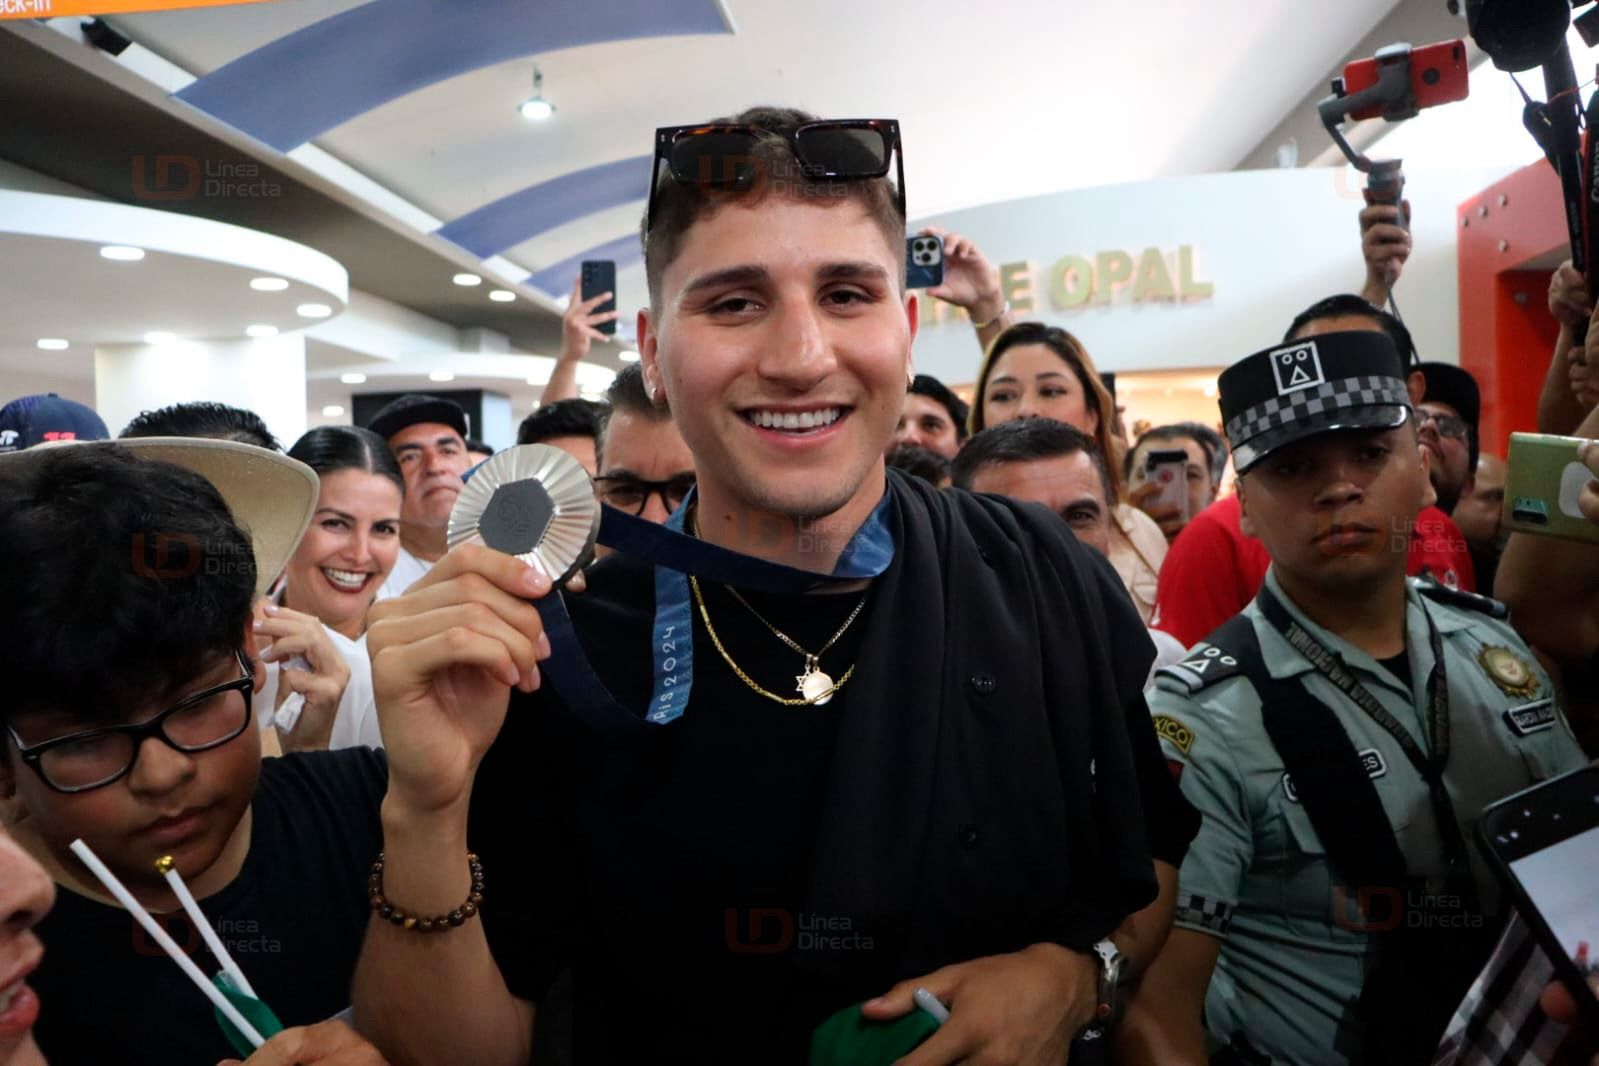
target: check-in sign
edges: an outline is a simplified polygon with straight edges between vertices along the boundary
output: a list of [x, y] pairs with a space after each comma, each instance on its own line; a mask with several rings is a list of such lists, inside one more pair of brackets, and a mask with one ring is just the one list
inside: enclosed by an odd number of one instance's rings
[[171, 10], [175, 9], [233, 5], [266, 2], [266, 0], [0, 0], [0, 20], [49, 18], [60, 16], [88, 16]]

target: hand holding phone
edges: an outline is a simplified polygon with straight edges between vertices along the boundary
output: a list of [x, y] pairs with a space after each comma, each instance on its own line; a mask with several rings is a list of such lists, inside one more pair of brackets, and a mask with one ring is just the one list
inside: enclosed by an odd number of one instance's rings
[[1599, 526], [1584, 516], [1581, 506], [1584, 489], [1597, 475], [1583, 459], [1579, 450], [1584, 443], [1583, 439], [1540, 434], [1511, 434], [1504, 508], [1504, 525], [1514, 531], [1599, 543]]
[[1593, 981], [1599, 974], [1599, 766], [1590, 765], [1506, 798], [1486, 808], [1478, 827], [1479, 844], [1514, 900], [1521, 917], [1533, 931], [1581, 1015], [1592, 1024], [1599, 1025], [1599, 1000], [1594, 997]]
[[[612, 293], [611, 298], [596, 306], [591, 313], [598, 315], [615, 311], [616, 269], [614, 260], [586, 261], [580, 265], [581, 297], [585, 302], [606, 292]], [[615, 318], [597, 324], [594, 328], [610, 336], [614, 336], [617, 328]]]

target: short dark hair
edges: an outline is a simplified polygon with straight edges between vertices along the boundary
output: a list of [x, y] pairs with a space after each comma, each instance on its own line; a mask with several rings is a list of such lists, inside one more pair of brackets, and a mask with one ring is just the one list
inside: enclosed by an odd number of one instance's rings
[[122, 438], [171, 437], [206, 438], [234, 441], [281, 452], [283, 447], [256, 412], [216, 402], [200, 401], [170, 405], [163, 408], [141, 412], [118, 435]]
[[1318, 320], [1349, 316], [1365, 317], [1378, 324], [1394, 343], [1407, 369], [1415, 369], [1419, 361], [1412, 336], [1407, 327], [1395, 316], [1372, 304], [1363, 297], [1355, 294], [1339, 294], [1320, 300], [1296, 316], [1284, 336], [1284, 341], [1294, 340], [1303, 328]]
[[347, 469], [354, 469], [383, 476], [398, 486], [403, 496], [405, 485], [403, 475], [385, 439], [368, 429], [343, 425], [316, 427], [302, 435], [287, 452], [288, 456], [304, 463], [320, 475], [326, 475]]
[[469, 452], [475, 452], [484, 453], [492, 457], [495, 453], [495, 449], [484, 441], [476, 438], [468, 437], [464, 439], [465, 450]]
[[200, 475], [107, 442], [33, 450], [0, 463], [0, 535], [11, 562], [0, 569], [0, 617], [5, 619], [7, 638], [0, 646], [0, 675], [7, 680], [0, 721], [47, 710], [70, 714], [88, 726], [112, 723], [145, 701], [190, 682], [220, 656], [239, 648], [250, 618], [256, 579], [252, 542], [213, 485]]
[[542, 405], [523, 419], [518, 428], [517, 445], [539, 443], [560, 437], [585, 436], [597, 440], [606, 404], [579, 398], [570, 398]]
[[1081, 453], [1088, 455], [1099, 476], [1108, 508], [1114, 510], [1117, 503], [1109, 470], [1103, 452], [1094, 438], [1065, 423], [1043, 418], [1027, 418], [1014, 420], [981, 430], [971, 437], [953, 461], [954, 485], [969, 490], [980, 470], [988, 465], [1041, 460]]
[[[753, 188], [733, 192], [723, 189], [709, 191], [677, 182], [667, 171], [650, 175], [656, 186], [653, 218], [645, 218], [641, 224], [647, 282], [653, 307], [658, 300], [663, 272], [680, 253], [687, 230], [736, 196], [745, 202], [756, 202], [775, 190], [781, 194], [819, 204], [837, 204], [849, 199], [861, 205], [886, 236], [891, 248], [902, 249], [905, 238], [905, 218], [890, 180], [886, 177], [866, 180], [833, 180], [818, 178], [773, 183], [762, 178], [771, 174], [802, 174], [804, 170], [784, 138], [775, 134], [815, 120], [816, 116], [794, 108], [755, 106], [729, 117], [712, 119], [706, 125], [748, 125], [775, 135], [760, 139], [750, 152], [759, 173]], [[903, 252], [897, 256], [901, 286], [904, 281], [905, 259]]]
[[952, 478], [951, 462], [940, 454], [920, 445], [906, 442], [897, 445], [887, 454], [886, 465], [928, 482], [936, 487], [941, 487], [945, 479]]
[[908, 393], [927, 397], [941, 404], [948, 412], [954, 424], [957, 441], [964, 441], [968, 434], [967, 422], [970, 411], [970, 406], [934, 376], [917, 373], [908, 389]]
[[1209, 457], [1212, 479], [1218, 486], [1224, 478], [1230, 453], [1226, 440], [1216, 429], [1203, 423], [1192, 421], [1175, 423], [1176, 427], [1189, 433], [1200, 442]]
[[667, 408], [657, 406], [651, 402], [645, 387], [641, 364], [635, 363], [623, 366], [606, 390], [606, 402], [600, 417], [596, 440], [596, 468], [603, 470], [603, 448], [607, 432], [613, 415], [618, 412], [628, 412], [653, 421], [669, 420], [672, 416]]
[[1198, 423], [1187, 422], [1158, 426], [1143, 432], [1126, 452], [1123, 461], [1123, 474], [1126, 479], [1131, 480], [1133, 471], [1133, 459], [1139, 448], [1146, 442], [1190, 440], [1199, 445], [1206, 458], [1207, 472], [1214, 482], [1220, 482], [1220, 477], [1216, 472], [1216, 451], [1209, 437], [1216, 437], [1215, 433]]

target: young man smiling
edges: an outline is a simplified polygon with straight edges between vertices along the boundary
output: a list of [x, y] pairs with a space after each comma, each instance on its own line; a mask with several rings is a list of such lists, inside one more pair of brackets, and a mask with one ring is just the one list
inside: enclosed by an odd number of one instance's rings
[[[626, 711], [603, 720], [539, 683], [538, 662], [552, 653], [533, 604], [550, 584], [515, 559], [469, 545], [451, 553], [406, 596], [377, 606], [369, 639], [392, 778], [374, 920], [357, 977], [357, 1015], [395, 1062], [525, 1063], [541, 996], [562, 966], [573, 966], [579, 1062], [805, 1062], [816, 1025], [852, 1003], [884, 1023], [910, 1013], [917, 986], [949, 1003], [951, 1019], [905, 1061], [915, 1066], [979, 1059], [1058, 1064], [1075, 1034], [1118, 1002], [1116, 932], [1158, 942], [1166, 927], [1157, 913], [1126, 921], [1157, 895], [1134, 764], [1160, 760], [1141, 692], [1152, 650], [1113, 572], [1050, 514], [995, 499], [938, 491], [885, 472], [883, 454], [903, 407], [918, 306], [904, 288], [904, 199], [884, 177], [899, 146], [895, 123], [817, 124], [799, 112], [760, 108], [716, 126], [662, 130], [644, 242], [652, 305], [638, 319], [646, 389], [655, 404], [668, 404], [695, 461], [698, 493], [674, 520], [709, 545], [806, 571], [817, 595], [783, 595], [655, 570], [625, 555], [601, 560], [567, 608], [595, 672]], [[685, 621], [668, 646], [651, 642], [671, 610]], [[449, 916], [429, 935], [402, 926], [414, 915]], [[676, 698], [691, 665], [691, 696]]]

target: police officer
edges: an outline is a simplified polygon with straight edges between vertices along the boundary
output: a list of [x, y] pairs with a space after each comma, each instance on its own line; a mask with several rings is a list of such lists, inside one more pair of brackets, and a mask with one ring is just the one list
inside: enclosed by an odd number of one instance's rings
[[1170, 767], [1204, 823], [1180, 870], [1176, 926], [1133, 1003], [1124, 1040], [1132, 1061], [1170, 1064], [1216, 1061], [1252, 1063], [1424, 1063], [1502, 924], [1500, 893], [1471, 840], [1479, 813], [1488, 802], [1585, 763], [1542, 670], [1493, 601], [1406, 578], [1406, 550], [1425, 484], [1413, 414], [1397, 349], [1381, 332], [1320, 335], [1255, 354], [1220, 376], [1220, 404], [1238, 473], [1243, 530], [1264, 542], [1273, 563], [1257, 600], [1157, 677], [1148, 699]]

